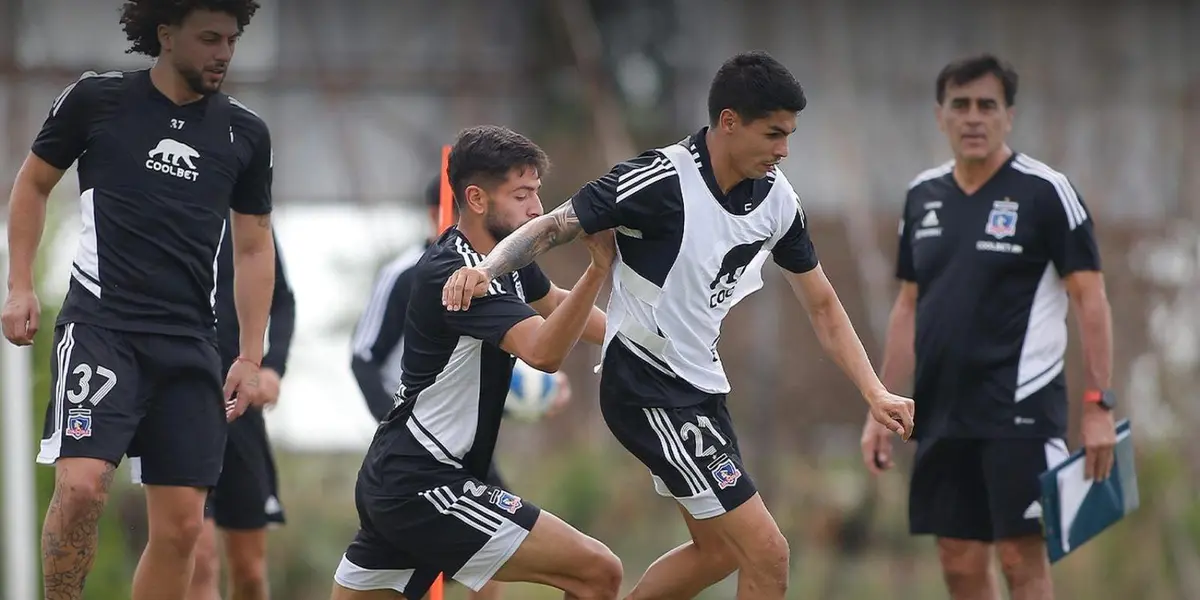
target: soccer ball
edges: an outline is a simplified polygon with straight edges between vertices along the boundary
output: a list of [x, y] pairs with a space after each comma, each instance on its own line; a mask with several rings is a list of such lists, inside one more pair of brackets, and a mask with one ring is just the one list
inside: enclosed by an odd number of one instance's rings
[[549, 409], [559, 392], [559, 384], [556, 375], [539, 371], [517, 358], [514, 367], [505, 406], [506, 415], [522, 421], [533, 422], [542, 418]]

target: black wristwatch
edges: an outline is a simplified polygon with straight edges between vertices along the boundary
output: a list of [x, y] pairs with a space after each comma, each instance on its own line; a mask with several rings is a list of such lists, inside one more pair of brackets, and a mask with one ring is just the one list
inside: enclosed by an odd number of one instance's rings
[[1115, 406], [1115, 393], [1109, 389], [1103, 390], [1089, 390], [1085, 392], [1084, 397], [1085, 402], [1095, 403], [1107, 410], [1111, 411]]

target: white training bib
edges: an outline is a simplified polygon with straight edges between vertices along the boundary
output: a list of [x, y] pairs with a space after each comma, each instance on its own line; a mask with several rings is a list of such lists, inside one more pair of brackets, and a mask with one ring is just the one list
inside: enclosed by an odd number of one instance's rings
[[[797, 218], [798, 198], [782, 173], [778, 173], [766, 199], [747, 215], [734, 215], [724, 209], [705, 183], [695, 155], [678, 143], [658, 150], [675, 166], [683, 202], [684, 227], [678, 255], [661, 288], [642, 277], [619, 256], [608, 311], [607, 345], [615, 336], [643, 360], [667, 374], [682, 378], [695, 387], [707, 393], [728, 393], [729, 384], [716, 348], [722, 322], [731, 307], [762, 287], [761, 269], [769, 252]], [[618, 229], [617, 235], [627, 235]]]

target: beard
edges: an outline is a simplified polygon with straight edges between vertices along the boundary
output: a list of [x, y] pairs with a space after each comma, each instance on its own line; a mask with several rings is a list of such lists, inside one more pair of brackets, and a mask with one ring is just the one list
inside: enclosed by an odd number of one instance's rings
[[205, 84], [204, 79], [204, 71], [178, 65], [175, 65], [176, 70], [184, 80], [190, 89], [197, 94], [206, 95], [212, 94], [218, 92], [220, 88], [220, 83], [210, 87]]
[[495, 215], [494, 210], [489, 210], [484, 223], [485, 228], [494, 239], [498, 242], [502, 240], [513, 233], [515, 229], [499, 221]]

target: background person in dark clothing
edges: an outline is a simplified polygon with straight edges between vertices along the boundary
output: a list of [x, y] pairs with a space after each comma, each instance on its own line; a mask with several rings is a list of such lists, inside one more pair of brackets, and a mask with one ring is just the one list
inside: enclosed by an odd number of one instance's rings
[[[228, 568], [229, 596], [232, 600], [266, 600], [268, 596], [266, 557], [268, 525], [282, 525], [285, 521], [283, 507], [279, 497], [276, 470], [262, 410], [277, 402], [295, 328], [296, 305], [294, 295], [287, 278], [279, 245], [275, 242], [276, 274], [267, 335], [267, 348], [260, 373], [260, 386], [263, 392], [262, 403], [247, 409], [243, 416], [230, 424], [221, 475], [206, 504], [204, 528], [197, 546], [196, 565], [187, 600], [212, 600], [220, 598], [219, 587], [220, 559], [217, 548], [216, 529], [222, 529]], [[224, 370], [236, 359], [240, 333], [234, 305], [231, 249], [225, 244], [219, 253], [216, 303], [218, 346]]]
[[[1112, 352], [1111, 318], [1091, 216], [1069, 178], [1024, 153], [1012, 151], [1006, 141], [1013, 119], [1018, 74], [996, 58], [985, 54], [947, 64], [936, 80], [937, 119], [953, 150], [954, 160], [921, 173], [910, 183], [902, 216], [896, 274], [902, 283], [890, 319], [881, 377], [892, 390], [913, 373], [917, 448], [910, 490], [910, 531], [936, 536], [945, 580], [954, 600], [1000, 597], [990, 564], [993, 543], [1013, 600], [1047, 600], [1053, 597], [1050, 569], [1042, 533], [1039, 474], [1066, 457], [1068, 401], [1064, 371], [1068, 307], [1074, 307], [1081, 334], [1087, 390], [1082, 395], [1082, 430], [1088, 477], [1104, 479], [1112, 467], [1115, 434], [1110, 387]], [[891, 435], [868, 418], [862, 436], [863, 460], [873, 473], [891, 466]]]

